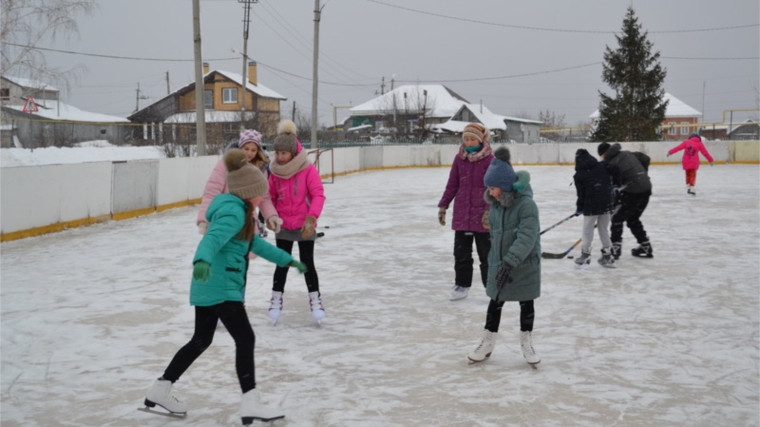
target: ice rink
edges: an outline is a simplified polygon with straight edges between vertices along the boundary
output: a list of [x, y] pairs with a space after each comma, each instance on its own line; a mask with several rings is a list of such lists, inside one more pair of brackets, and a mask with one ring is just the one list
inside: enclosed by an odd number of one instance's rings
[[[622, 256], [615, 271], [594, 264], [579, 270], [571, 260], [543, 260], [542, 296], [537, 300], [534, 345], [542, 360], [536, 371], [525, 362], [519, 348], [518, 303], [506, 304], [495, 352], [487, 362], [469, 366], [466, 356], [479, 342], [488, 302], [477, 274], [469, 298], [451, 303], [447, 297], [453, 281], [453, 230], [438, 224], [436, 206], [446, 184], [449, 168], [407, 169], [355, 173], [325, 184], [327, 203], [319, 224], [325, 235], [316, 246], [316, 260], [327, 317], [319, 328], [310, 316], [304, 279], [291, 270], [286, 290], [283, 317], [275, 327], [266, 318], [274, 265], [255, 259], [248, 276], [247, 308], [257, 338], [255, 358], [258, 387], [265, 403], [282, 408], [287, 417], [273, 425], [296, 427], [501, 426], [581, 427], [622, 426], [760, 426], [759, 318], [760, 306], [760, 167], [756, 165], [718, 165], [699, 169], [696, 197], [687, 196], [681, 165], [651, 166], [654, 193], [643, 219], [654, 249], [654, 259], [634, 259], [629, 252], [636, 242], [626, 228]], [[186, 419], [175, 419], [139, 412], [146, 391], [192, 334], [194, 314], [187, 301], [192, 257], [199, 239], [194, 223], [197, 205], [134, 219], [81, 228], [1, 244], [0, 275], [2, 386], [0, 421], [3, 427], [101, 426], [239, 426], [240, 389], [234, 371], [234, 342], [221, 327], [213, 344], [175, 385], [175, 394], [190, 406]], [[572, 166], [515, 167], [530, 172], [543, 230], [576, 211]], [[544, 252], [563, 252], [580, 237], [582, 221], [574, 218], [541, 236]], [[594, 260], [601, 245], [595, 238]]]

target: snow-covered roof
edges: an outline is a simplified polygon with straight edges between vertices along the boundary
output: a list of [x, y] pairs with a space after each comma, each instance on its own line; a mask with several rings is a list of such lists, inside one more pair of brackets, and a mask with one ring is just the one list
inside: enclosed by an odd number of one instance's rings
[[[467, 101], [443, 85], [403, 85], [369, 101], [349, 109], [351, 116], [376, 115], [385, 115], [393, 111], [394, 105], [398, 113], [409, 111], [419, 111], [425, 102], [424, 94], [427, 90], [427, 105], [433, 108], [428, 117], [444, 118], [453, 116]], [[404, 95], [406, 93], [406, 103]]]
[[[664, 100], [669, 100], [665, 115], [666, 118], [679, 117], [701, 117], [702, 113], [693, 108], [669, 93], [664, 93]], [[599, 110], [597, 110], [588, 117], [595, 119], [599, 118]]]
[[346, 132], [351, 132], [358, 131], [366, 129], [370, 129], [373, 128], [373, 125], [367, 124], [363, 125], [361, 125], [353, 127], [347, 129]]
[[[247, 80], [246, 89], [262, 97], [279, 99], [286, 100], [287, 98], [271, 89], [261, 84], [255, 85], [248, 81]], [[234, 82], [241, 82], [243, 79], [242, 75], [226, 71], [220, 70], [214, 70], [204, 76], [204, 78], [209, 74], [214, 71], [226, 77]]]
[[[465, 104], [452, 116], [459, 116], [461, 111], [466, 109], [482, 124], [492, 130], [506, 130], [507, 126], [505, 120], [516, 122], [541, 125], [543, 123], [538, 121], [499, 115], [492, 113], [487, 107], [476, 104]], [[431, 126], [431, 129], [436, 130], [446, 131], [454, 133], [459, 133], [463, 132], [465, 126], [472, 121], [460, 121], [451, 119], [446, 122]]]
[[46, 83], [36, 80], [20, 77], [11, 76], [7, 75], [3, 75], [2, 77], [24, 88], [39, 90], [44, 90], [54, 92], [59, 92], [58, 89]]
[[[60, 101], [54, 100], [35, 100], [38, 107], [38, 112], [29, 114], [53, 120], [80, 122], [109, 123], [113, 123], [130, 122], [126, 118], [84, 111]], [[7, 105], [3, 107], [23, 112], [24, 105]]]

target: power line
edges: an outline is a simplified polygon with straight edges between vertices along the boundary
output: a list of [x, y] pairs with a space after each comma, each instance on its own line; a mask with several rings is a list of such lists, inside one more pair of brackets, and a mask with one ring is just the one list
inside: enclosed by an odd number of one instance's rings
[[[552, 32], [594, 34], [613, 34], [617, 31], [593, 30], [579, 30], [550, 28], [516, 25], [507, 24], [483, 21], [447, 15], [395, 5], [376, 0], [365, 0], [367, 1], [385, 6], [404, 10], [431, 16], [460, 21], [492, 26], [525, 30]], [[760, 26], [760, 24], [749, 24], [745, 25], [723, 27], [707, 28], [680, 30], [647, 31], [648, 33], [653, 34], [684, 33], [691, 33], [729, 30], [756, 27]]]
[[[11, 43], [3, 43], [6, 45], [29, 49], [33, 49], [53, 52], [95, 57], [114, 59], [133, 60], [167, 62], [191, 62], [195, 59], [176, 59], [156, 58], [134, 57], [119, 56], [113, 55], [96, 54], [63, 50], [57, 49], [46, 48], [35, 46], [23, 45]], [[236, 60], [239, 58], [233, 57], [231, 58], [208, 59], [208, 61]]]

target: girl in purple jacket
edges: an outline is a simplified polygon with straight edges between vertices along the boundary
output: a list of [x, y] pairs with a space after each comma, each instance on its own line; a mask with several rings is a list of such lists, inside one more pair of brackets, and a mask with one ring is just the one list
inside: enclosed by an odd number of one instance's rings
[[[291, 255], [294, 242], [298, 243], [300, 261], [308, 267], [305, 279], [309, 295], [311, 314], [319, 324], [326, 314], [322, 302], [317, 271], [314, 264], [314, 251], [317, 221], [322, 211], [325, 202], [324, 189], [317, 168], [307, 159], [307, 154], [296, 137], [296, 126], [291, 120], [283, 120], [278, 126], [278, 134], [273, 144], [275, 157], [270, 166], [269, 187], [270, 197], [282, 223], [273, 224], [277, 246]], [[274, 272], [272, 293], [269, 312], [270, 319], [276, 324], [283, 310], [283, 294], [289, 268], [277, 267]]]
[[693, 133], [690, 137], [674, 148], [668, 151], [667, 157], [679, 151], [684, 150], [682, 161], [682, 166], [685, 172], [686, 183], [687, 187], [687, 194], [696, 195], [695, 187], [697, 171], [700, 165], [699, 153], [701, 153], [708, 161], [711, 166], [714, 164], [714, 160], [703, 144], [700, 137], [697, 133]]
[[484, 199], [485, 190], [484, 175], [493, 157], [489, 141], [490, 131], [484, 126], [478, 123], [470, 123], [464, 128], [462, 144], [457, 155], [454, 159], [445, 190], [438, 205], [439, 209], [438, 218], [442, 227], [446, 224], [446, 212], [453, 199], [454, 205], [452, 228], [455, 232], [454, 241], [454, 262], [455, 280], [449, 299], [453, 301], [466, 298], [472, 283], [473, 269], [472, 245], [474, 240], [480, 262], [480, 270], [483, 286], [487, 284], [488, 266], [487, 259], [491, 244], [487, 221], [488, 207]]

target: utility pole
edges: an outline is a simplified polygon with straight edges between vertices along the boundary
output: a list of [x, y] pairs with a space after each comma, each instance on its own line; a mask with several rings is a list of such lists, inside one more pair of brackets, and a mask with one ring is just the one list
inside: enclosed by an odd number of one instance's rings
[[146, 99], [150, 98], [146, 96], [142, 96], [141, 97], [140, 92], [141, 94], [140, 85], [138, 81], [136, 92], [136, 107], [135, 112], [139, 111], [140, 109], [139, 104], [139, 100], [142, 99]]
[[318, 94], [318, 60], [319, 38], [319, 27], [321, 11], [320, 0], [315, 0], [314, 19], [314, 37], [313, 60], [313, 77], [311, 119], [311, 139], [310, 146], [313, 150], [317, 148], [317, 121], [318, 110], [317, 106]]
[[206, 154], [206, 137], [205, 114], [204, 92], [205, 87], [203, 77], [201, 42], [200, 11], [200, 0], [193, 0], [193, 29], [194, 51], [195, 79], [196, 126], [196, 135], [197, 141], [196, 156], [202, 156]]
[[243, 61], [242, 81], [241, 88], [241, 113], [240, 126], [242, 131], [244, 127], [247, 89], [247, 62], [248, 58], [247, 53], [250, 19], [251, 3], [257, 3], [259, 0], [238, 0], [239, 3], [243, 3], [244, 9], [244, 17], [243, 21], [244, 25], [243, 38], [243, 53], [242, 51]]
[[166, 73], [167, 95], [171, 93], [170, 88], [170, 75], [168, 70]]
[[385, 79], [383, 75], [381, 83], [381, 95], [384, 95], [385, 91]]

